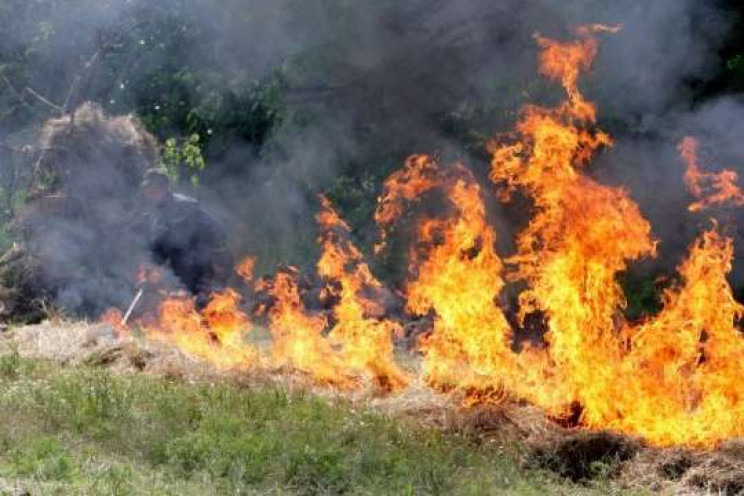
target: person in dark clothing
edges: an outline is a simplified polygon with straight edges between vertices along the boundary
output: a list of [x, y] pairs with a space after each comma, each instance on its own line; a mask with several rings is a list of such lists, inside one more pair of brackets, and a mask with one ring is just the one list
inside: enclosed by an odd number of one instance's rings
[[226, 234], [221, 224], [211, 215], [202, 208], [196, 199], [172, 192], [169, 179], [161, 170], [153, 169], [146, 172], [142, 187], [142, 194], [145, 201], [151, 233], [152, 252], [156, 263], [170, 267], [174, 274], [189, 291], [197, 297], [197, 303], [201, 306], [206, 303], [211, 293], [226, 286], [231, 276], [233, 268], [233, 258], [227, 247]]

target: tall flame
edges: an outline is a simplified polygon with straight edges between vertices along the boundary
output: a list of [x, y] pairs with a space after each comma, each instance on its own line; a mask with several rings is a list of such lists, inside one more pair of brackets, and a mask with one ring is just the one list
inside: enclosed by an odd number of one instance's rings
[[710, 445], [719, 440], [744, 435], [744, 427], [741, 423], [744, 413], [744, 390], [739, 379], [744, 371], [744, 340], [733, 323], [743, 315], [744, 308], [734, 300], [725, 275], [730, 271], [733, 252], [732, 242], [714, 229], [704, 233], [692, 247], [689, 257], [679, 268], [681, 279], [679, 286], [664, 293], [664, 309], [654, 318], [629, 331], [631, 348], [618, 374], [622, 379], [615, 386], [624, 393], [613, 395], [614, 410], [587, 412], [588, 425], [604, 426], [639, 434], [659, 444], [687, 444]]
[[376, 318], [386, 313], [378, 296], [383, 287], [372, 274], [361, 253], [350, 240], [351, 233], [350, 228], [338, 215], [325, 197], [321, 197], [321, 210], [317, 217], [321, 230], [322, 255], [318, 263], [318, 272], [321, 276], [338, 283], [340, 301], [333, 310], [336, 322], [329, 334], [330, 340], [342, 347], [344, 360], [349, 370], [371, 375], [379, 385], [388, 390], [400, 389], [406, 382], [405, 376], [395, 363], [392, 336], [401, 331], [399, 324], [383, 318]]
[[337, 291], [338, 301], [333, 310], [334, 323], [329, 332], [325, 332], [329, 322], [324, 316], [311, 314], [305, 308], [299, 290], [296, 271], [278, 273], [269, 293], [277, 300], [269, 312], [274, 339], [274, 357], [279, 361], [315, 376], [320, 381], [348, 388], [357, 387], [365, 377], [374, 380], [377, 386], [388, 391], [399, 389], [407, 383], [407, 377], [395, 363], [392, 337], [401, 330], [399, 324], [381, 317], [385, 313], [379, 298], [383, 287], [372, 274], [361, 253], [351, 240], [351, 229], [338, 215], [325, 197], [320, 197], [321, 209], [317, 217], [321, 232], [320, 239], [322, 254], [317, 265], [319, 275], [329, 281], [326, 291]]
[[352, 388], [356, 385], [354, 379], [345, 368], [344, 363], [326, 338], [322, 334], [327, 325], [327, 320], [324, 316], [311, 314], [305, 308], [300, 293], [296, 268], [278, 273], [270, 285], [269, 292], [276, 300], [269, 310], [270, 325], [273, 336], [272, 354], [276, 363], [288, 366], [311, 375], [320, 382], [334, 385], [345, 388]]
[[618, 311], [624, 304], [622, 291], [615, 279], [618, 272], [625, 270], [627, 261], [654, 253], [654, 244], [650, 238], [650, 226], [624, 189], [606, 187], [581, 174], [578, 168], [590, 160], [600, 147], [612, 145], [608, 134], [588, 129], [596, 120], [594, 106], [585, 100], [577, 86], [578, 71], [589, 67], [597, 50], [597, 42], [585, 28], [576, 42], [562, 43], [538, 37], [538, 41], [543, 50], [540, 62], [541, 73], [560, 80], [568, 96], [568, 100], [556, 108], [527, 106], [517, 127], [519, 142], [509, 145], [491, 144], [493, 154], [491, 176], [494, 181], [506, 183], [507, 191], [522, 187], [535, 202], [535, 214], [528, 226], [517, 238], [518, 252], [508, 262], [515, 268], [510, 277], [527, 281], [530, 288], [520, 295], [520, 317], [539, 310], [548, 318], [547, 340], [551, 359], [560, 371], [562, 388], [566, 389], [561, 402], [547, 405], [542, 397], [532, 398], [556, 414], [566, 413], [571, 404], [578, 401], [588, 410], [604, 400], [603, 391], [612, 386], [614, 368], [620, 359], [622, 344], [615, 330]]
[[[527, 397], [556, 415], [567, 414], [569, 405], [581, 404], [581, 422], [591, 427], [612, 428], [643, 436], [658, 444], [685, 443], [707, 445], [744, 431], [734, 420], [741, 417], [743, 392], [733, 379], [740, 371], [742, 338], [733, 325], [742, 308], [734, 301], [725, 276], [730, 269], [731, 243], [712, 230], [702, 236], [679, 269], [683, 285], [666, 293], [662, 313], [635, 328], [622, 319], [623, 294], [615, 279], [629, 261], [656, 253], [649, 225], [625, 190], [603, 186], [581, 174], [579, 170], [602, 146], [612, 145], [608, 135], [587, 129], [595, 123], [595, 107], [584, 99], [577, 86], [578, 71], [588, 68], [597, 48], [590, 31], [580, 29], [578, 42], [562, 43], [537, 37], [543, 49], [540, 66], [542, 74], [561, 81], [568, 99], [557, 108], [527, 107], [517, 129], [520, 140], [514, 145], [492, 145], [492, 180], [506, 183], [507, 193], [521, 187], [533, 198], [536, 212], [528, 227], [518, 237], [518, 254], [507, 261], [515, 267], [512, 277], [526, 280], [530, 288], [520, 296], [521, 316], [539, 309], [545, 314], [548, 326], [547, 341], [551, 367], [557, 370], [561, 395], [544, 396], [539, 390], [528, 391]], [[714, 196], [701, 201], [701, 205], [721, 202], [720, 183], [715, 183]], [[736, 200], [735, 194], [724, 199]]]
[[447, 173], [433, 158], [418, 156], [409, 160], [404, 169], [392, 175], [385, 183], [385, 191], [380, 199], [376, 217], [383, 233], [402, 210], [402, 206], [421, 195], [425, 190], [440, 188], [448, 198], [452, 213], [444, 218], [427, 219], [419, 224], [418, 242], [428, 247], [420, 264], [418, 253], [413, 253], [410, 270], [416, 277], [407, 286], [407, 309], [415, 314], [424, 315], [431, 311], [436, 311], [434, 333], [421, 344], [425, 353], [424, 372], [430, 382], [437, 385], [475, 388], [489, 385], [502, 367], [512, 358], [508, 323], [496, 300], [504, 286], [501, 260], [495, 252], [495, 233], [487, 223], [480, 188], [471, 173], [459, 164]]

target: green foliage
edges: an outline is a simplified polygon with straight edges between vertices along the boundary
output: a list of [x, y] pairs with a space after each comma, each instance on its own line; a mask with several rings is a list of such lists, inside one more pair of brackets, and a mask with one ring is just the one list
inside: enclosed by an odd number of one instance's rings
[[198, 173], [204, 170], [206, 166], [206, 162], [200, 144], [200, 138], [198, 134], [193, 134], [186, 139], [180, 141], [176, 138], [169, 138], [165, 141], [161, 158], [161, 164], [165, 169], [173, 182], [178, 183], [183, 173], [187, 174], [193, 186], [197, 186], [199, 181]]
[[12, 380], [17, 378], [21, 372], [23, 363], [17, 349], [14, 348], [7, 353], [0, 356], [0, 377]]
[[21, 476], [32, 476], [37, 479], [44, 480], [63, 480], [71, 478], [73, 467], [72, 458], [61, 443], [53, 437], [42, 437], [32, 440], [27, 444], [12, 449], [9, 456], [14, 466], [14, 473]]
[[343, 402], [334, 404], [302, 392], [289, 392], [276, 387], [254, 390], [225, 385], [180, 384], [143, 376], [113, 377], [104, 371], [90, 368], [66, 369], [13, 357], [13, 368], [21, 373], [0, 375], [0, 415], [4, 416], [0, 431], [0, 474], [38, 486], [40, 492], [115, 494], [147, 493], [170, 494], [239, 494], [268, 492], [310, 494], [348, 493], [363, 494], [528, 494], [594, 492], [538, 473], [523, 472], [510, 450], [460, 433], [434, 430], [357, 409]]
[[744, 55], [739, 54], [727, 60], [727, 68], [731, 71], [740, 74], [744, 74]]
[[370, 174], [358, 174], [356, 175], [341, 175], [330, 186], [326, 193], [335, 206], [344, 212], [344, 219], [354, 228], [365, 227], [359, 230], [368, 237], [363, 240], [370, 244], [376, 234], [376, 229], [370, 225], [374, 219], [374, 211], [377, 203], [369, 199], [375, 199], [380, 189], [380, 183]]
[[[0, 5], [0, 103], [0, 128], [13, 131], [36, 125], [53, 114], [50, 108], [37, 99], [24, 95], [25, 88], [30, 87], [61, 107], [68, 102], [73, 106], [85, 100], [97, 101], [113, 114], [135, 112], [155, 135], [162, 139], [172, 136], [188, 141], [191, 136], [199, 134], [201, 150], [214, 157], [240, 141], [260, 147], [282, 116], [281, 93], [282, 81], [280, 67], [263, 79], [257, 79], [255, 74], [230, 61], [234, 54], [226, 44], [232, 42], [218, 30], [218, 23], [205, 22], [204, 15], [223, 15], [222, 10], [216, 12], [209, 0], [166, 0], [159, 2], [100, 2], [96, 0], [11, 0]], [[225, 9], [224, 20], [236, 32], [251, 32], [256, 21], [250, 16], [230, 16], [231, 9]], [[79, 77], [85, 79], [78, 92], [71, 92], [72, 82]], [[86, 64], [90, 64], [91, 74], [86, 74]]]

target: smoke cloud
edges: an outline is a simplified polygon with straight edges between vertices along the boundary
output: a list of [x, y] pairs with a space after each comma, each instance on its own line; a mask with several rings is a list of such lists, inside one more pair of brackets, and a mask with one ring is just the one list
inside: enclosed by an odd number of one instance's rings
[[[316, 192], [334, 188], [344, 176], [373, 185], [357, 185], [366, 198], [342, 197], [343, 209], [357, 214], [356, 233], [364, 239], [372, 230], [369, 206], [381, 179], [414, 153], [441, 153], [445, 160], [463, 160], [481, 174], [488, 168], [481, 144], [493, 135], [509, 131], [523, 102], [550, 103], [557, 95], [556, 85], [537, 75], [535, 33], [567, 39], [573, 26], [596, 22], [624, 26], [618, 34], [603, 36], [597, 62], [582, 84], [599, 109], [601, 126], [615, 137], [616, 145], [601, 156], [590, 173], [607, 182], [628, 188], [654, 226], [665, 261], [676, 262], [704, 218], [686, 213], [688, 198], [682, 182], [683, 167], [675, 148], [684, 134], [697, 135], [714, 164], [742, 171], [744, 167], [744, 104], [732, 97], [701, 101], [695, 89], [713, 77], [721, 62], [717, 53], [735, 14], [723, 2], [686, 0], [565, 1], [415, 0], [351, 3], [322, 0], [228, 1], [219, 4], [209, 0], [112, 0], [41, 13], [0, 40], [4, 54], [21, 40], [38, 35], [45, 20], [55, 28], [28, 84], [59, 102], [69, 87], [54, 82], [69, 79], [100, 45], [102, 33], [109, 33], [108, 43], [141, 43], [142, 49], [134, 60], [105, 59], [95, 71], [120, 71], [133, 76], [113, 88], [97, 87], [94, 74], [82, 94], [100, 102], [113, 113], [127, 110], [130, 87], [151, 83], [147, 78], [160, 71], [168, 71], [165, 54], [175, 54], [204, 70], [204, 86], [211, 84], [210, 73], [230, 74], [239, 81], [264, 81], [281, 72], [282, 124], [271, 131], [266, 143], [236, 142], [218, 154], [197, 193], [230, 228], [236, 250], [255, 253], [268, 262], [306, 263], [313, 248]], [[175, 11], [185, 23], [171, 26], [173, 39], [199, 40], [184, 51], [144, 35], [146, 26], [126, 24], [131, 13], [143, 9], [166, 18]]]

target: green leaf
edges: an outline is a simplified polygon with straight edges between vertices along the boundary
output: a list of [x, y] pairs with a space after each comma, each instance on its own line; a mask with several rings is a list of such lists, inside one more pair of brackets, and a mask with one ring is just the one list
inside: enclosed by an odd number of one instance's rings
[[727, 66], [729, 70], [735, 72], [744, 73], [744, 55], [740, 54], [732, 58], [727, 61]]

